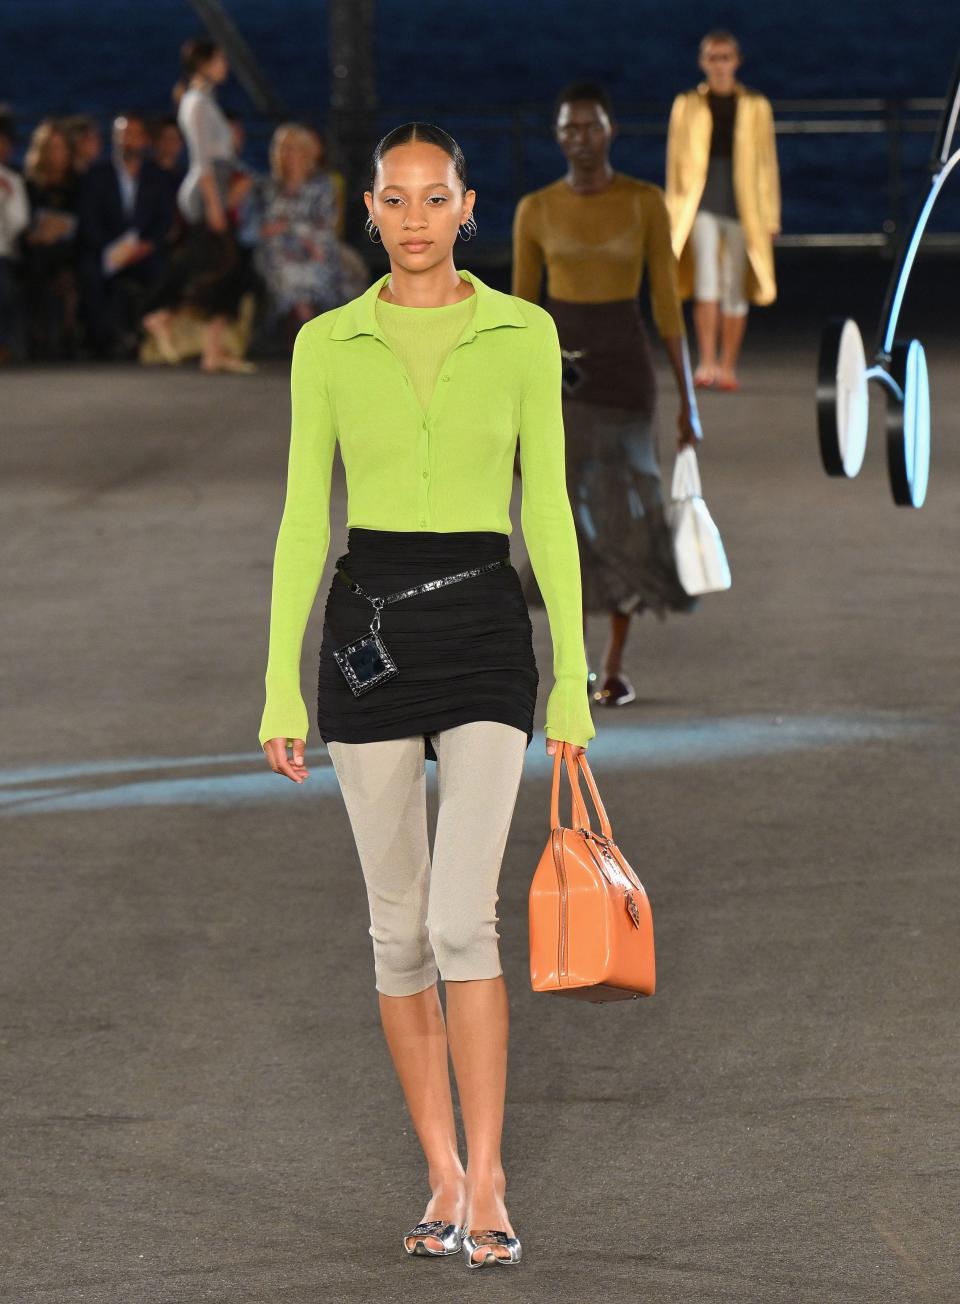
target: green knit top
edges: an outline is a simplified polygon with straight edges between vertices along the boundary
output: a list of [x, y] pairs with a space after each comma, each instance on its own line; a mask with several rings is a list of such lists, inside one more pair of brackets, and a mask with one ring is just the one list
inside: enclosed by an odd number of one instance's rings
[[334, 451], [339, 444], [347, 485], [347, 526], [382, 530], [442, 532], [498, 531], [510, 536], [515, 455], [519, 447], [522, 489], [519, 524], [546, 609], [553, 647], [554, 684], [546, 701], [545, 735], [584, 746], [595, 733], [590, 711], [583, 633], [579, 550], [566, 481], [559, 336], [553, 319], [541, 306], [491, 288], [472, 272], [458, 270], [476, 293], [455, 304], [418, 309], [380, 301], [379, 294], [391, 273], [383, 274], [360, 296], [307, 322], [297, 334], [291, 366], [292, 412], [285, 501], [274, 554], [266, 694], [259, 739], [307, 739], [308, 717], [300, 680], [303, 637], [324, 570], [330, 539], [329, 507]]

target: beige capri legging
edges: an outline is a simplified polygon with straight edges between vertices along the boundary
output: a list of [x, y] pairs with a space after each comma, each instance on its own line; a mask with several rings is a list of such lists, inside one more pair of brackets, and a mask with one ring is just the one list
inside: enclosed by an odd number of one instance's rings
[[503, 723], [480, 719], [430, 734], [437, 757], [438, 808], [432, 860], [427, 829], [425, 744], [423, 734], [374, 742], [326, 742], [354, 834], [367, 892], [377, 991], [390, 996], [410, 996], [435, 984], [438, 975], [446, 981], [488, 979], [501, 975], [497, 910], [499, 873], [518, 792], [528, 736], [522, 729]]
[[701, 210], [696, 215], [691, 234], [694, 262], [694, 298], [700, 302], [720, 302], [723, 314], [730, 316], [746, 316], [748, 311], [748, 302], [745, 293], [747, 258], [744, 230], [738, 219]]

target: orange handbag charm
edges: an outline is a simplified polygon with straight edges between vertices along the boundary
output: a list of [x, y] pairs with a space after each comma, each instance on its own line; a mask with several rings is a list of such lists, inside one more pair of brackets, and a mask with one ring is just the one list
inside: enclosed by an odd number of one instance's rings
[[[645, 889], [613, 840], [611, 827], [584, 752], [573, 755], [570, 745], [562, 742], [554, 753], [550, 838], [537, 867], [529, 892], [530, 969], [533, 990], [567, 995], [595, 1003], [653, 995], [655, 988], [655, 961], [652, 912]], [[559, 826], [559, 792], [561, 757], [565, 761], [572, 792], [571, 829]], [[600, 833], [593, 832], [579, 783], [581, 769], [600, 821]]]

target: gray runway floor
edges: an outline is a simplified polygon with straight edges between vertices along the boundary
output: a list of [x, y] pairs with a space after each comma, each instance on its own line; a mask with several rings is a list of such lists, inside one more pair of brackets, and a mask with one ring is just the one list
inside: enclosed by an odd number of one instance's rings
[[[594, 1007], [531, 993], [527, 976], [526, 890], [547, 835], [549, 764], [540, 735], [530, 747], [501, 879], [500, 928], [513, 1016], [506, 1147], [510, 1206], [526, 1259], [508, 1274], [404, 1257], [400, 1235], [422, 1215], [426, 1181], [378, 1024], [363, 886], [348, 821], [323, 747], [312, 737], [312, 777], [302, 789], [268, 772], [257, 744], [273, 547], [282, 501], [288, 421], [287, 372], [276, 364], [254, 379], [102, 368], [10, 372], [0, 378], [8, 418], [1, 446], [4, 640], [2, 991], [2, 1299], [13, 1304], [127, 1304], [451, 1300], [867, 1304], [960, 1300], [957, 962], [960, 891], [960, 372], [945, 345], [930, 350], [937, 438], [929, 503], [919, 514], [893, 508], [886, 485], [879, 416], [861, 481], [829, 482], [818, 467], [812, 409], [813, 335], [748, 354], [739, 396], [705, 396], [704, 488], [730, 553], [735, 587], [689, 616], [634, 625], [627, 664], [641, 700], [599, 717], [589, 756], [620, 844], [648, 886], [658, 934], [659, 994], [652, 1000]], [[345, 538], [345, 500], [339, 463], [326, 585]], [[318, 602], [305, 645], [304, 688], [313, 686], [323, 603]], [[539, 611], [534, 626], [544, 697], [550, 682], [549, 630]], [[664, 382], [660, 429], [667, 448], [675, 410]], [[588, 646], [597, 665], [606, 630], [594, 619]]]

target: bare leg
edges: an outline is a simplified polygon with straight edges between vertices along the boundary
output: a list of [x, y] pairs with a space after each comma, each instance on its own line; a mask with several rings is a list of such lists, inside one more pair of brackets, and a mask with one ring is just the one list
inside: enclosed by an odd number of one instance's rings
[[240, 374], [251, 374], [257, 371], [256, 364], [246, 359], [241, 358], [226, 348], [225, 335], [228, 320], [223, 315], [209, 319], [204, 328], [204, 340], [201, 367], [205, 372], [228, 372]]
[[695, 374], [695, 380], [702, 382], [710, 382], [716, 378], [717, 361], [718, 328], [720, 315], [718, 301], [695, 301], [693, 308], [693, 315], [698, 347], [698, 364]]
[[162, 357], [169, 363], [173, 364], [179, 362], [180, 358], [173, 341], [171, 331], [171, 325], [173, 318], [172, 310], [160, 309], [143, 316], [143, 327], [153, 338]]
[[[467, 1185], [467, 1227], [473, 1231], [501, 1229], [514, 1236], [505, 1205], [506, 1179], [502, 1163], [501, 1148], [506, 1082], [509, 1011], [505, 982], [501, 976], [489, 979], [446, 982], [449, 1045], [455, 1070], [468, 1148]], [[500, 1257], [508, 1257], [507, 1248], [497, 1245], [493, 1251]]]
[[619, 611], [611, 611], [610, 616], [610, 631], [603, 664], [603, 678], [601, 686], [593, 695], [593, 700], [602, 706], [613, 707], [626, 705], [635, 700], [635, 690], [622, 670], [622, 655], [629, 628], [631, 616]]
[[608, 676], [618, 676], [622, 669], [622, 655], [630, 624], [631, 615], [616, 611], [611, 612], [609, 639], [604, 658], [604, 673]]
[[218, 369], [224, 358], [224, 335], [226, 327], [226, 319], [222, 314], [210, 318], [204, 323], [201, 366], [204, 371], [212, 371]]
[[[437, 987], [435, 983], [424, 991], [409, 996], [394, 997], [379, 993], [380, 1012], [385, 1036], [415, 1130], [427, 1161], [431, 1198], [426, 1207], [422, 1221], [438, 1219], [462, 1225], [466, 1216], [465, 1175], [459, 1155], [451, 1092], [446, 1029]], [[444, 1247], [436, 1237], [425, 1237], [425, 1244], [439, 1252]]]
[[722, 358], [719, 374], [720, 380], [731, 381], [736, 380], [736, 366], [745, 331], [747, 320], [746, 314], [734, 316], [723, 314], [721, 319], [722, 333]]

